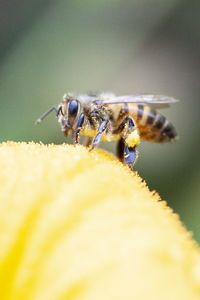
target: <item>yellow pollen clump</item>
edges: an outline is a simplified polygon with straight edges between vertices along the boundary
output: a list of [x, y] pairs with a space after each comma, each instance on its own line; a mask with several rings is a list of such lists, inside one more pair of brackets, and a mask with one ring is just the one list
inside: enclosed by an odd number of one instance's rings
[[89, 151], [81, 146], [76, 147], [68, 145], [46, 145], [31, 143], [20, 143], [8, 142], [0, 145], [0, 284], [0, 300], [50, 300], [54, 299], [109, 300], [127, 299], [150, 300], [195, 300], [200, 299], [200, 250], [180, 221], [178, 217], [159, 197], [155, 192], [150, 192], [141, 178], [119, 162], [111, 155], [99, 150]]
[[134, 130], [134, 131], [130, 133], [127, 137], [125, 141], [128, 146], [131, 147], [137, 147], [140, 142], [140, 138], [138, 133], [137, 130]]

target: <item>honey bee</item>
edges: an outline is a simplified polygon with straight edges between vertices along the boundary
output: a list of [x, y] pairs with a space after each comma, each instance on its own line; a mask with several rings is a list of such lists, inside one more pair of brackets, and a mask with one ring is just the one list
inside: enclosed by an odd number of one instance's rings
[[167, 120], [164, 116], [155, 110], [155, 107], [162, 108], [179, 101], [173, 98], [161, 95], [143, 94], [123, 96], [119, 96], [109, 93], [103, 93], [96, 95], [74, 95], [69, 93], [64, 95], [61, 102], [58, 107], [54, 106], [48, 110], [36, 120], [35, 124], [40, 123], [51, 111], [56, 111], [56, 116], [63, 132], [67, 135], [72, 133], [75, 145], [79, 143], [79, 136], [82, 135], [87, 137], [86, 145], [90, 147], [89, 151], [93, 150], [101, 141], [118, 141], [117, 148], [117, 155], [120, 161], [126, 163], [132, 170], [137, 157], [137, 151], [136, 149], [140, 142], [140, 139], [152, 142], [165, 143], [176, 139], [177, 135], [176, 131], [171, 122]]

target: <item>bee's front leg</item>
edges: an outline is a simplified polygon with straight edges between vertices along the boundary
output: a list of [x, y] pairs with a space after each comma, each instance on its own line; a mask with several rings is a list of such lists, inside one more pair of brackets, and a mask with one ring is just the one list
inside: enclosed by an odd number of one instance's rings
[[76, 146], [79, 142], [79, 139], [80, 131], [83, 125], [85, 116], [83, 112], [79, 117], [76, 128], [75, 135], [75, 140], [74, 142]]

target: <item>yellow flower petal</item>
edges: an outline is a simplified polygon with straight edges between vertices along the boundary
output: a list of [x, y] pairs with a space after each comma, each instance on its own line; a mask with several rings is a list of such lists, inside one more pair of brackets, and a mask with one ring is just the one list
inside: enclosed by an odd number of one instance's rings
[[177, 217], [155, 193], [150, 192], [137, 174], [131, 172], [114, 158], [102, 151], [96, 151], [89, 153], [86, 148], [66, 145], [49, 145], [18, 143], [9, 142], [0, 145], [0, 299], [27, 300], [76, 299], [87, 300], [138, 299], [187, 300], [200, 299], [200, 252], [198, 247]]

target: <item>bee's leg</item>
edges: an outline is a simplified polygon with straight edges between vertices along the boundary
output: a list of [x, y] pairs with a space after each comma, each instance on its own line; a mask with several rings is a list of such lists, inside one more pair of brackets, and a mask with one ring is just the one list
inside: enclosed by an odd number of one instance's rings
[[120, 138], [120, 139], [117, 144], [117, 154], [116, 152], [118, 159], [122, 162], [124, 162], [124, 155], [125, 147], [125, 143], [123, 138]]
[[75, 139], [74, 143], [77, 144], [79, 143], [79, 139], [80, 131], [83, 125], [84, 121], [84, 117], [85, 117], [84, 113], [82, 113], [79, 118], [77, 124], [76, 130], [75, 133]]
[[58, 107], [54, 106], [49, 109], [44, 113], [35, 121], [35, 125], [36, 125], [42, 121], [46, 116], [54, 110], [56, 111], [56, 116], [57, 118], [60, 111], [61, 111], [61, 107], [57, 108]]
[[86, 137], [84, 141], [84, 145], [85, 147], [89, 147], [92, 143], [92, 138], [90, 137]]
[[121, 123], [118, 128], [117, 133], [125, 133], [129, 131], [131, 132], [135, 127], [135, 124], [132, 117], [130, 116], [126, 116]]
[[[127, 116], [122, 122], [119, 127], [118, 129], [118, 133], [120, 133], [122, 137], [118, 144], [117, 152], [119, 159], [123, 162], [124, 160], [126, 164], [132, 169], [137, 157], [137, 153], [136, 148], [139, 142], [139, 138], [137, 134], [135, 125], [133, 118], [131, 116]], [[122, 155], [122, 150], [123, 152], [123, 158]], [[134, 133], [136, 133], [135, 137]]]
[[137, 157], [137, 154], [136, 147], [128, 147], [128, 145], [126, 145], [125, 148], [124, 156], [125, 160], [125, 162], [132, 171], [133, 169], [133, 167]]
[[102, 136], [102, 135], [106, 128], [108, 123], [108, 120], [104, 120], [106, 121], [103, 121], [100, 125], [98, 129], [98, 132], [93, 141], [92, 147], [91, 147], [89, 151], [91, 151], [100, 143]]

